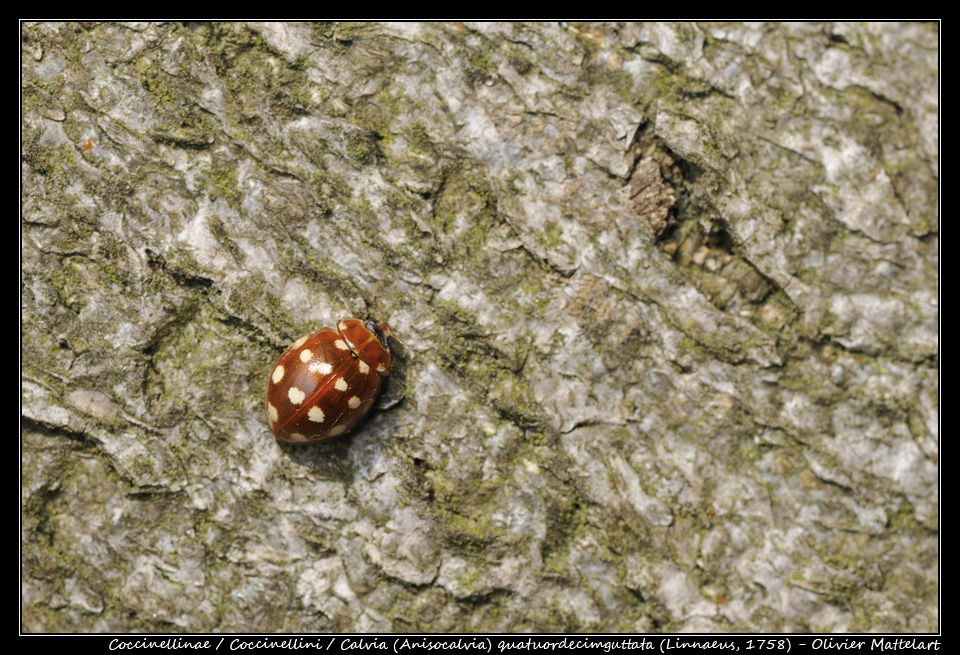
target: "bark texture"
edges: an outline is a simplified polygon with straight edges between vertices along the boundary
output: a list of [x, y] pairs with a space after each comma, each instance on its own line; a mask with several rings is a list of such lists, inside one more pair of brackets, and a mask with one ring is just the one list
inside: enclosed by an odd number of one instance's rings
[[[936, 631], [938, 626], [938, 27], [934, 24], [140, 24], [24, 23], [22, 27], [22, 628], [26, 631]], [[349, 436], [315, 447], [286, 446], [273, 439], [262, 413], [266, 377], [279, 354], [299, 336], [345, 317], [367, 317], [378, 294], [380, 310], [402, 340], [380, 409]]]

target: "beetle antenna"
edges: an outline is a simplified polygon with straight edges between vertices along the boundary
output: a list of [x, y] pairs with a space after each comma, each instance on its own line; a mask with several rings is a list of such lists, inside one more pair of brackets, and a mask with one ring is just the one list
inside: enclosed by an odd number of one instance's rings
[[392, 332], [387, 324], [383, 322], [377, 303], [378, 303], [378, 296], [374, 296], [373, 307], [377, 315], [378, 324], [388, 337], [393, 339], [405, 347], [408, 346]]

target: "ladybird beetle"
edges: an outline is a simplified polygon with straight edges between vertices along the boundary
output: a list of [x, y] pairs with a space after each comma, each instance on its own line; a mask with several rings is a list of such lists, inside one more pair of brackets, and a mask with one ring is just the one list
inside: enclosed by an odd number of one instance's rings
[[315, 444], [333, 439], [351, 430], [371, 408], [380, 390], [382, 377], [390, 371], [390, 352], [388, 340], [393, 335], [386, 322], [351, 318], [338, 321], [336, 330], [323, 328], [299, 339], [282, 354], [272, 370], [267, 384], [265, 412], [269, 424], [278, 440], [298, 444]]

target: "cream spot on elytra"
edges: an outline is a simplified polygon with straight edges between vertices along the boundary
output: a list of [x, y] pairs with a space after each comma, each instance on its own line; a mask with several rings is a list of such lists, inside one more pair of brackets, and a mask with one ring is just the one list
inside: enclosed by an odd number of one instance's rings
[[321, 408], [314, 406], [309, 411], [307, 416], [310, 421], [318, 423], [322, 423], [325, 419], [325, 415]]
[[295, 386], [291, 386], [288, 391], [288, 397], [291, 403], [295, 405], [299, 405], [304, 401], [305, 397], [305, 393], [301, 390]]
[[278, 384], [284, 376], [285, 370], [282, 365], [277, 365], [273, 372], [272, 376], [272, 380], [274, 384]]
[[332, 370], [332, 364], [325, 362], [318, 362], [310, 365], [310, 370], [321, 375], [328, 375]]
[[348, 385], [343, 377], [338, 377], [334, 385], [337, 390], [341, 391], [345, 391], [348, 389]]
[[361, 373], [365, 375], [370, 372], [370, 367], [364, 361], [360, 360], [358, 363], [358, 366]]
[[311, 359], [313, 355], [312, 351], [308, 349], [305, 349], [301, 351], [299, 358], [302, 362], [307, 363]]
[[297, 433], [291, 433], [289, 436], [291, 440], [299, 442], [306, 442], [308, 441], [307, 437], [301, 434]]
[[331, 437], [335, 437], [342, 434], [347, 430], [342, 426], [336, 426], [330, 430], [328, 434]]
[[339, 349], [342, 350], [349, 350], [349, 347], [343, 340], [340, 339], [336, 340], [334, 345]]
[[276, 408], [272, 403], [267, 403], [267, 414], [269, 419], [272, 423], [276, 423], [278, 420], [278, 412]]
[[356, 409], [360, 404], [360, 399], [356, 396], [352, 396], [348, 401], [348, 406], [352, 409]]

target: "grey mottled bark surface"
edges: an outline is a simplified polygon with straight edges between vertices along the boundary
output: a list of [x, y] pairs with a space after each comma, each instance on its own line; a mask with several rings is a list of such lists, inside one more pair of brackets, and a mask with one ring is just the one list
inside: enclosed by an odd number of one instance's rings
[[[22, 24], [23, 163], [22, 280], [22, 627], [28, 631], [449, 631], [926, 631], [938, 629], [938, 33], [936, 25], [396, 24]], [[279, 445], [263, 419], [263, 392], [272, 361], [298, 336], [347, 316], [367, 317], [374, 295], [400, 338], [385, 407], [349, 436], [315, 448]]]

